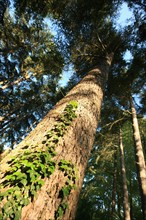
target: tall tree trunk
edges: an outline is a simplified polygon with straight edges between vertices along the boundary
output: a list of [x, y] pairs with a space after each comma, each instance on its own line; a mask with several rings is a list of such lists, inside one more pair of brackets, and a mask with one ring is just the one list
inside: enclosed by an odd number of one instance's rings
[[120, 196], [121, 192], [122, 191], [118, 192], [117, 197], [117, 211], [119, 219], [121, 219], [122, 218], [121, 213], [121, 212], [122, 206], [121, 208], [122, 204], [121, 206], [122, 201], [121, 203], [121, 196], [120, 198], [121, 194]]
[[136, 162], [137, 172], [138, 179], [140, 192], [141, 196], [141, 200], [143, 216], [143, 220], [146, 220], [146, 171], [145, 160], [142, 145], [139, 128], [137, 116], [135, 107], [132, 100], [132, 96], [130, 100], [132, 115], [132, 119], [133, 133], [135, 149]]
[[[9, 194], [9, 202], [11, 198], [17, 198], [18, 194], [26, 199], [27, 195], [32, 198], [25, 202], [29, 205], [24, 205], [23, 198], [17, 203], [9, 205], [8, 211], [17, 206], [18, 204], [19, 208], [17, 211], [21, 210], [21, 205], [22, 207], [21, 220], [50, 220], [54, 219], [73, 220], [75, 217], [76, 208], [80, 191], [83, 184], [84, 174], [93, 144], [98, 123], [100, 116], [100, 112], [103, 96], [104, 89], [112, 59], [112, 55], [110, 55], [105, 59], [101, 60], [98, 64], [96, 68], [92, 69], [63, 99], [59, 101], [56, 105], [45, 117], [31, 133], [9, 154], [1, 161], [1, 186], [5, 187], [2, 192], [11, 187], [15, 188], [17, 182], [17, 191], [22, 184], [24, 190], [15, 195], [15, 192]], [[16, 182], [18, 173], [7, 172], [15, 166], [15, 171], [20, 171], [21, 175], [24, 172], [29, 173], [26, 180]], [[38, 186], [37, 196], [33, 199], [33, 195]], [[39, 180], [35, 176], [34, 171], [39, 173]], [[39, 184], [42, 185], [42, 181], [40, 179], [44, 179], [44, 184], [39, 190]], [[5, 196], [3, 200], [1, 206], [7, 202]], [[5, 209], [3, 208], [1, 213], [5, 213]], [[16, 215], [15, 208], [12, 215]], [[48, 158], [46, 155], [46, 149], [49, 156]], [[46, 164], [46, 160], [49, 160], [49, 164]], [[29, 180], [33, 177], [36, 180]], [[77, 105], [77, 109], [72, 106]], [[11, 180], [12, 175], [15, 180]], [[30, 184], [34, 181], [30, 189]], [[29, 166], [31, 167], [31, 171], [29, 170]], [[18, 164], [21, 163], [21, 168]], [[5, 175], [7, 175], [7, 181], [5, 176]], [[51, 173], [49, 177], [49, 172]]]
[[130, 176], [130, 215], [132, 220], [133, 218], [133, 202], [132, 197], [133, 199], [132, 190], [132, 181]]
[[128, 220], [132, 219], [130, 217], [130, 211], [129, 200], [128, 191], [127, 184], [126, 173], [125, 164], [124, 153], [123, 146], [122, 135], [122, 131], [120, 128], [119, 141], [120, 139], [119, 147], [120, 145], [120, 149], [121, 165], [122, 176], [123, 186], [123, 201], [124, 215], [124, 219], [126, 220]]
[[116, 201], [117, 187], [117, 151], [115, 151], [114, 156], [114, 167], [113, 178], [113, 182], [112, 197], [112, 203], [111, 218], [113, 220], [114, 218], [114, 217], [116, 209]]

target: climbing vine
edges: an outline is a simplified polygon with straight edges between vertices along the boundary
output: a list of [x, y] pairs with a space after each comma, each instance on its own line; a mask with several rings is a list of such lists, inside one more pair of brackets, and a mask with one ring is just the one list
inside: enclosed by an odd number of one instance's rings
[[68, 161], [64, 160], [61, 160], [58, 165], [59, 165], [59, 169], [64, 172], [63, 173], [65, 174], [63, 175], [68, 177], [66, 181], [66, 182], [62, 188], [59, 193], [59, 197], [61, 200], [61, 202], [59, 206], [58, 207], [58, 208], [55, 213], [55, 219], [58, 220], [62, 217], [68, 207], [67, 196], [69, 196], [70, 193], [72, 189], [75, 189], [76, 187], [75, 183], [77, 178], [77, 172], [73, 164]]
[[70, 161], [62, 160], [56, 164], [56, 163], [53, 159], [56, 154], [55, 149], [60, 137], [64, 135], [68, 127], [76, 117], [76, 110], [79, 104], [75, 101], [71, 101], [65, 108], [63, 112], [58, 116], [57, 121], [53, 128], [49, 131], [42, 142], [43, 146], [43, 150], [38, 148], [38, 145], [31, 149], [30, 150], [29, 146], [24, 146], [24, 150], [23, 154], [16, 157], [11, 158], [9, 162], [11, 168], [5, 174], [0, 189], [1, 189], [0, 198], [1, 206], [0, 220], [5, 220], [9, 219], [14, 220], [18, 220], [21, 218], [21, 214], [22, 208], [30, 203], [34, 198], [37, 194], [37, 191], [43, 186], [45, 177], [49, 178], [50, 175], [55, 171], [56, 167], [64, 173], [64, 175], [68, 177], [64, 187], [60, 190], [59, 195], [61, 202], [55, 214], [55, 219], [59, 219], [64, 213], [68, 205], [65, 198], [69, 195], [71, 190], [75, 187], [76, 173], [75, 167]]

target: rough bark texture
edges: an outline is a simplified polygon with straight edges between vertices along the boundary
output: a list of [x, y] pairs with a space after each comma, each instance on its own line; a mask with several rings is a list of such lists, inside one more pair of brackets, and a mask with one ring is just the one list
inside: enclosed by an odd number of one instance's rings
[[124, 218], [125, 220], [129, 220], [131, 219], [130, 214], [129, 198], [128, 193], [127, 181], [126, 176], [125, 162], [124, 157], [123, 143], [122, 138], [122, 132], [120, 128], [120, 137], [119, 135], [120, 143], [120, 149], [121, 165], [122, 176], [123, 188], [123, 202], [124, 214]]
[[[68, 103], [72, 100], [76, 100], [78, 103], [77, 113], [77, 118], [72, 122], [63, 138], [60, 138], [59, 142], [56, 148], [57, 155], [55, 159], [56, 161], [60, 161], [60, 159], [71, 161], [71, 163], [75, 165], [78, 174], [78, 178], [76, 182], [77, 189], [72, 189], [70, 194], [67, 199], [69, 206], [66, 210], [65, 213], [61, 219], [64, 220], [71, 220], [75, 219], [75, 215], [77, 203], [81, 187], [83, 182], [85, 169], [88, 161], [93, 144], [96, 131], [100, 115], [100, 111], [103, 97], [103, 93], [108, 74], [111, 61], [110, 55], [108, 58], [101, 61], [96, 68], [92, 69], [67, 95], [60, 101], [55, 106], [29, 135], [7, 156], [3, 160], [1, 164], [1, 169], [2, 175], [9, 167], [8, 163], [7, 163], [11, 156], [19, 154], [21, 152], [23, 155], [23, 147], [27, 145], [30, 146], [36, 146], [43, 147], [42, 141], [49, 130], [53, 127], [57, 117], [64, 109], [67, 103]], [[37, 198], [28, 205], [23, 208], [21, 220], [36, 220], [40, 219], [43, 220], [56, 219], [54, 215], [61, 202], [59, 195], [60, 190], [64, 185], [66, 181], [66, 177], [62, 171], [56, 170], [50, 177], [49, 179], [45, 179], [45, 184], [38, 193]]]
[[143, 220], [146, 220], [146, 171], [145, 160], [142, 145], [140, 134], [138, 122], [136, 111], [136, 110], [132, 101], [132, 97], [131, 99], [131, 108], [132, 114], [133, 130], [133, 134], [135, 146], [136, 162], [137, 169], [137, 173], [139, 185], [141, 196], [142, 209], [143, 215]]

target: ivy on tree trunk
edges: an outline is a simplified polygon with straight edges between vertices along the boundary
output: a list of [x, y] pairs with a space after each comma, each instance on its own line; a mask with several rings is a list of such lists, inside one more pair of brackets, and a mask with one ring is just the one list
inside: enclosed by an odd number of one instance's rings
[[[66, 132], [62, 135], [56, 138], [55, 152], [56, 154], [52, 160], [57, 164], [53, 173], [49, 177], [43, 177], [44, 184], [36, 194], [36, 197], [26, 206], [22, 207], [21, 220], [36, 219], [46, 220], [51, 219], [75, 219], [76, 208], [80, 191], [82, 186], [86, 167], [94, 141], [96, 131], [100, 116], [100, 113], [104, 90], [110, 66], [113, 57], [109, 55], [106, 59], [101, 59], [96, 68], [94, 68], [62, 99], [56, 105], [45, 117], [31, 133], [9, 154], [2, 160], [1, 165], [2, 169], [1, 172], [2, 184], [5, 180], [5, 173], [12, 169], [9, 162], [14, 157], [20, 158], [22, 156], [26, 149], [31, 149], [36, 147], [36, 151], [44, 151], [44, 139], [48, 134], [48, 132], [54, 130], [58, 119], [65, 109], [68, 104], [73, 101], [77, 102], [78, 106], [75, 113], [77, 118], [70, 122]], [[69, 179], [77, 187], [68, 189], [69, 184]], [[76, 177], [73, 181], [74, 177], [70, 177], [76, 172], [77, 173]], [[49, 166], [44, 161], [43, 165]], [[69, 169], [67, 173], [65, 167]], [[59, 168], [60, 165], [62, 169]], [[65, 194], [66, 198], [64, 199]]]

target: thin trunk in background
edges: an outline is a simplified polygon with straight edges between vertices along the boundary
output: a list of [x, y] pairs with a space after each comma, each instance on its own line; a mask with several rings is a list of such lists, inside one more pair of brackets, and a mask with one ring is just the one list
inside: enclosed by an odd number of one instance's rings
[[130, 177], [130, 187], [129, 185], [130, 189], [130, 214], [132, 220], [133, 218], [133, 201], [132, 197], [133, 199], [132, 188], [132, 182]]
[[112, 197], [112, 206], [111, 215], [111, 219], [114, 220], [114, 217], [116, 209], [116, 201], [117, 187], [117, 151], [115, 151], [114, 156], [114, 167], [113, 178], [113, 182]]
[[118, 191], [117, 198], [117, 210], [119, 218], [122, 218], [121, 211], [122, 208], [121, 205], [122, 207], [121, 203], [122, 205], [120, 194]]
[[131, 219], [130, 214], [129, 198], [128, 193], [127, 181], [126, 174], [125, 162], [124, 155], [123, 143], [122, 138], [122, 131], [120, 128], [119, 139], [120, 143], [119, 144], [120, 148], [120, 152], [121, 166], [122, 175], [123, 189], [123, 204], [124, 214], [124, 218], [125, 220], [129, 220]]
[[141, 139], [138, 122], [136, 111], [135, 107], [132, 100], [132, 96], [130, 100], [130, 101], [132, 116], [132, 120], [133, 134], [135, 150], [136, 164], [137, 170], [137, 174], [139, 185], [140, 192], [141, 198], [142, 209], [143, 215], [143, 220], [146, 220], [146, 170], [145, 161], [142, 144]]

